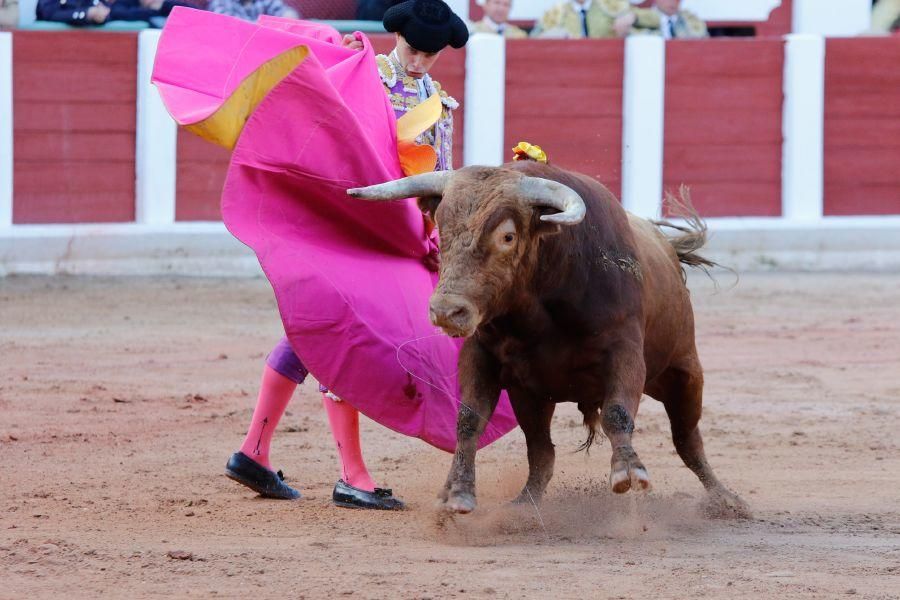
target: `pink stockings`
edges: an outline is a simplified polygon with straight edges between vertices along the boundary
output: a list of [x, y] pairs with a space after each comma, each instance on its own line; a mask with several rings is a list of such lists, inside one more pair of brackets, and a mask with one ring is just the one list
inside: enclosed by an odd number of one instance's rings
[[[269, 458], [270, 446], [273, 433], [297, 386], [296, 382], [282, 375], [267, 364], [264, 370], [259, 395], [250, 428], [239, 451], [268, 469], [272, 469]], [[359, 436], [359, 412], [346, 402], [333, 400], [323, 395], [323, 402], [329, 421], [341, 463], [341, 478], [351, 486], [372, 492], [375, 486], [363, 460]]]
[[333, 399], [323, 394], [323, 404], [326, 410], [342, 468], [342, 479], [351, 486], [368, 491], [374, 491], [375, 485], [367, 469], [363, 459], [360, 443], [359, 428], [359, 411], [346, 402]]
[[297, 386], [296, 382], [282, 375], [266, 364], [264, 370], [257, 402], [253, 415], [251, 424], [240, 450], [244, 454], [266, 468], [272, 470], [269, 458], [271, 440], [275, 429], [287, 406]]

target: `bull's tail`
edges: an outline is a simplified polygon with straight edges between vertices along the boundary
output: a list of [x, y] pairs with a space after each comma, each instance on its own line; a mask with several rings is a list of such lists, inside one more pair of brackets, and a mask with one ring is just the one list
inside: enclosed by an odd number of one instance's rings
[[[707, 225], [691, 203], [689, 189], [682, 184], [677, 195], [666, 192], [666, 200], [672, 214], [685, 219], [685, 224], [676, 224], [666, 220], [652, 220], [653, 224], [661, 229], [666, 228], [678, 231], [680, 235], [667, 235], [668, 241], [674, 249], [681, 264], [702, 269], [709, 276], [709, 268], [718, 267], [729, 269], [697, 253], [707, 243]], [[686, 271], [682, 265], [682, 277], [686, 282]]]
[[579, 402], [579, 407], [584, 417], [583, 424], [588, 431], [588, 435], [585, 441], [577, 448], [576, 452], [585, 451], [589, 451], [595, 440], [600, 422], [600, 413], [596, 406], [582, 406]]

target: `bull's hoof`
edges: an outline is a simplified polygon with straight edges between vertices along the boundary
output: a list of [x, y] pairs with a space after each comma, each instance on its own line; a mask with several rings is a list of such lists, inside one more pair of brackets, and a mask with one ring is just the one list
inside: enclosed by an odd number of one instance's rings
[[613, 492], [620, 494], [632, 489], [636, 491], [645, 491], [651, 489], [650, 479], [647, 471], [632, 448], [627, 447], [614, 449], [610, 479], [610, 486]]
[[443, 504], [443, 509], [448, 512], [460, 514], [467, 514], [472, 512], [476, 506], [476, 500], [474, 494], [463, 492], [451, 493]]
[[529, 494], [527, 490], [523, 490], [517, 497], [511, 500], [510, 504], [517, 505], [539, 505], [541, 502], [541, 496], [537, 495]]
[[740, 496], [723, 487], [722, 488], [710, 490], [706, 499], [703, 504], [703, 510], [708, 517], [718, 519], [751, 519], [753, 515], [748, 505]]

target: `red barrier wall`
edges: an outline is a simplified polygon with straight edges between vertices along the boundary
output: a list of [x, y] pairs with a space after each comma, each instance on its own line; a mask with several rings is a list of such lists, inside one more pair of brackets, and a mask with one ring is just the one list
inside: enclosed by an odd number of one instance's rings
[[756, 32], [757, 36], [779, 36], [786, 35], [792, 32], [792, 0], [781, 0], [781, 4], [771, 12], [767, 21], [762, 23], [756, 24]]
[[826, 215], [863, 215], [900, 214], [900, 102], [897, 97], [900, 86], [900, 37], [870, 39], [827, 39], [826, 44], [824, 155], [824, 211]]
[[505, 134], [505, 160], [512, 159], [510, 149], [520, 141], [527, 141], [541, 146], [547, 153], [552, 164], [584, 173], [596, 178], [619, 196], [621, 183], [622, 87], [624, 67], [624, 43], [620, 40], [512, 40], [506, 47]]
[[221, 220], [220, 207], [220, 198], [231, 153], [226, 149], [208, 142], [180, 128], [177, 135], [176, 206], [176, 221], [205, 220]]
[[13, 222], [19, 224], [133, 221], [134, 217], [137, 35], [133, 33], [113, 33], [16, 31], [13, 36], [14, 192]]
[[[15, 31], [13, 36], [14, 100], [14, 223], [126, 222], [134, 220], [134, 197], [137, 35], [133, 33]], [[780, 215], [781, 200], [781, 128], [783, 52], [782, 40], [670, 41], [667, 48], [664, 184], [670, 190], [684, 182], [691, 186], [695, 205], [706, 216]], [[594, 176], [620, 194], [623, 46], [620, 40], [563, 41], [511, 41], [507, 47], [505, 154], [518, 141], [525, 140], [544, 145], [553, 163]], [[900, 38], [827, 40], [825, 122], [825, 213], [829, 215], [900, 214], [900, 104], [896, 103], [900, 80]], [[218, 220], [220, 195], [229, 153], [182, 131], [178, 137], [177, 220]], [[465, 52], [446, 51], [433, 73], [461, 103], [464, 95]], [[463, 159], [463, 110], [457, 112], [454, 161], [458, 167]], [[376, 36], [376, 49], [387, 52], [393, 44], [392, 36]]]
[[673, 192], [683, 183], [690, 186], [694, 206], [705, 216], [778, 216], [781, 211], [782, 106], [783, 41], [779, 40], [746, 40], [692, 41], [667, 42], [666, 71], [664, 153], [664, 188]]
[[[177, 196], [176, 219], [180, 221], [199, 220], [221, 220], [219, 202], [230, 154], [227, 150], [213, 145], [181, 129], [178, 134]], [[464, 110], [463, 101], [465, 81], [465, 51], [448, 50], [441, 55], [432, 73], [446, 91], [460, 102], [460, 108], [454, 112], [455, 125], [454, 140], [454, 164], [458, 167], [462, 165], [463, 153], [463, 128]], [[388, 53], [394, 47], [394, 37], [390, 35], [371, 36], [376, 53]]]

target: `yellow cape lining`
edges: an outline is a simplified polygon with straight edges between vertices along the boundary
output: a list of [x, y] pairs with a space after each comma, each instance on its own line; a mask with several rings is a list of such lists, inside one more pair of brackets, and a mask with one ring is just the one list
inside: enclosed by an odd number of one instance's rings
[[[309, 54], [308, 46], [299, 46], [282, 53], [264, 63], [248, 76], [212, 115], [196, 123], [185, 125], [185, 129], [206, 140], [229, 149], [233, 149], [247, 120], [267, 94], [290, 73], [306, 60]], [[433, 171], [437, 163], [437, 154], [431, 146], [415, 144], [415, 139], [434, 125], [440, 117], [443, 110], [439, 95], [434, 95], [407, 112], [397, 120], [398, 155], [404, 174], [411, 175]]]
[[299, 46], [282, 53], [264, 63], [249, 75], [227, 99], [218, 110], [205, 119], [194, 124], [186, 125], [186, 129], [206, 140], [232, 150], [247, 120], [260, 103], [271, 90], [306, 59], [310, 50], [305, 46]]

